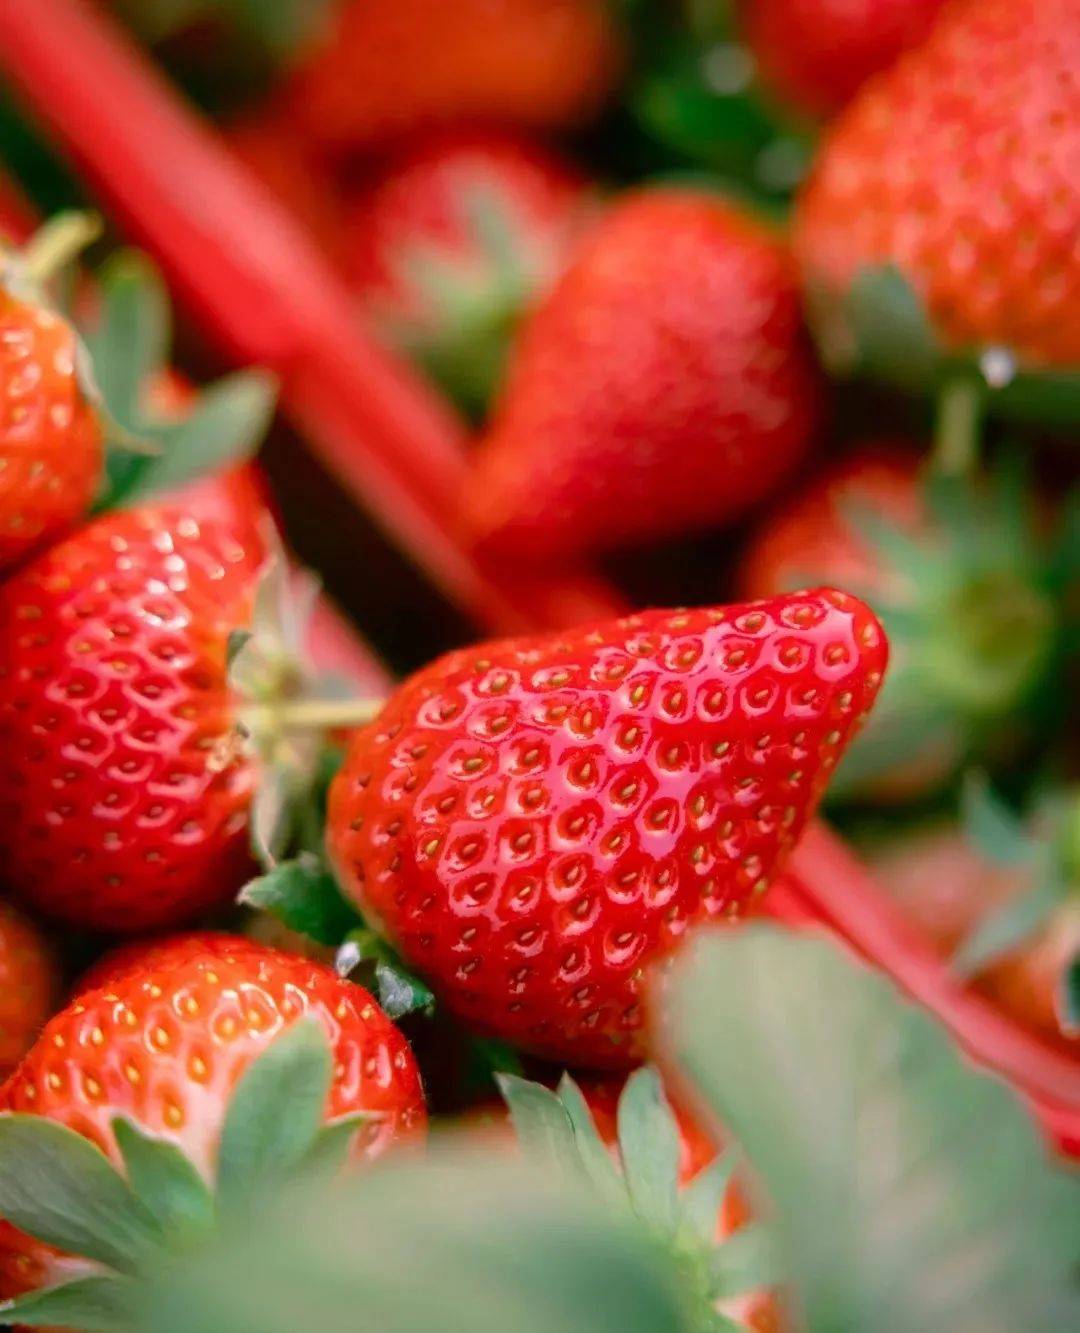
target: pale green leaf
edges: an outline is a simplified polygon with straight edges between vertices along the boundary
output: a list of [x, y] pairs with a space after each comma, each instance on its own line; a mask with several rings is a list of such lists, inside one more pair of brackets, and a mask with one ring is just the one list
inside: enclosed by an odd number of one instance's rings
[[751, 1291], [778, 1284], [784, 1277], [783, 1264], [777, 1248], [775, 1236], [769, 1228], [759, 1224], [744, 1226], [714, 1248], [711, 1256], [712, 1298], [718, 1300], [726, 1300]]
[[728, 1151], [714, 1160], [710, 1165], [702, 1170], [680, 1191], [679, 1200], [680, 1224], [693, 1236], [706, 1245], [715, 1242], [720, 1209], [730, 1184], [736, 1161], [736, 1152]]
[[665, 1233], [674, 1233], [678, 1218], [678, 1180], [680, 1149], [679, 1130], [655, 1067], [647, 1066], [634, 1072], [627, 1081], [618, 1104], [618, 1140], [627, 1187], [635, 1209], [643, 1219]]
[[571, 1119], [559, 1096], [543, 1086], [511, 1074], [496, 1074], [495, 1080], [509, 1108], [514, 1129], [524, 1149], [539, 1159], [573, 1174], [580, 1166]]
[[629, 1201], [628, 1191], [609, 1150], [602, 1140], [591, 1111], [577, 1083], [568, 1073], [563, 1075], [558, 1090], [560, 1099], [572, 1124], [577, 1151], [587, 1174], [601, 1197], [624, 1203]]
[[134, 1288], [130, 1279], [113, 1276], [92, 1276], [30, 1293], [11, 1301], [0, 1303], [0, 1318], [4, 1323], [29, 1328], [71, 1328], [91, 1333], [129, 1329], [134, 1305]]
[[214, 1206], [211, 1194], [195, 1166], [175, 1144], [149, 1135], [127, 1118], [117, 1117], [113, 1120], [113, 1132], [123, 1157], [129, 1185], [139, 1200], [157, 1220], [166, 1236], [191, 1236], [208, 1232], [214, 1223]]

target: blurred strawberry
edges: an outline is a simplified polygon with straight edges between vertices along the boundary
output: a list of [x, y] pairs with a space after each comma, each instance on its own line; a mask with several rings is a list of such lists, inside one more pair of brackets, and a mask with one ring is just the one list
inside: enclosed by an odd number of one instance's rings
[[513, 555], [548, 560], [640, 543], [726, 522], [749, 510], [795, 468], [814, 435], [820, 413], [820, 383], [803, 331], [795, 276], [784, 247], [763, 225], [711, 193], [683, 188], [658, 188], [624, 197], [590, 232], [567, 271], [524, 328], [490, 432], [469, 478], [465, 502], [470, 528], [485, 545]]
[[766, 888], [815, 807], [839, 759], [878, 692], [888, 648], [874, 616], [852, 597], [821, 588], [792, 598], [682, 612], [654, 611], [561, 634], [510, 639], [449, 653], [400, 685], [375, 721], [355, 734], [329, 796], [326, 839], [344, 890], [467, 1026], [553, 1059], [594, 1067], [626, 1067], [640, 1059], [644, 1040], [643, 989], [650, 967], [668, 957], [698, 922], [742, 916]]
[[1075, 989], [1080, 959], [1080, 800], [1075, 793], [1047, 801], [1026, 826], [980, 783], [971, 782], [966, 789], [964, 824], [929, 827], [886, 846], [873, 856], [874, 876], [909, 918], [942, 953], [954, 958], [960, 973], [1024, 1025], [1080, 1054], [1080, 994]]
[[471, 118], [541, 129], [558, 129], [579, 124], [595, 114], [612, 88], [621, 63], [621, 40], [611, 8], [602, 0], [399, 0], [392, 3], [342, 0], [323, 35], [300, 60], [284, 98], [287, 112], [313, 141], [336, 149], [364, 147], [434, 123]]
[[50, 946], [38, 928], [6, 901], [0, 900], [0, 1077], [5, 1077], [26, 1052], [51, 1014], [59, 992], [58, 970]]
[[481, 414], [499, 377], [508, 342], [524, 311], [554, 283], [587, 216], [585, 182], [573, 169], [549, 151], [522, 138], [492, 131], [459, 131], [426, 137], [398, 157], [353, 201], [349, 231], [351, 277], [363, 307], [383, 335], [416, 358], [472, 415]]
[[[933, 332], [948, 349], [1002, 348], [1024, 368], [1080, 365], [1080, 265], [1076, 258], [1080, 211], [1080, 8], [1074, 0], [953, 0], [925, 42], [862, 92], [832, 128], [797, 208], [793, 242], [826, 329], [845, 300], [870, 300], [869, 271], [895, 265], [926, 307]], [[1007, 361], [993, 377], [1007, 381], [1011, 370]]]
[[742, 30], [765, 81], [786, 102], [813, 115], [829, 115], [847, 102], [870, 76], [894, 63], [902, 51], [924, 39], [945, 0], [739, 0]]
[[830, 792], [833, 797], [899, 801], [923, 795], [943, 785], [971, 755], [1007, 755], [1031, 728], [1031, 714], [1054, 700], [1045, 691], [1057, 665], [1062, 632], [1059, 575], [1050, 540], [1038, 532], [1021, 479], [1005, 470], [990, 484], [922, 478], [918, 456], [896, 445], [867, 445], [825, 470], [763, 521], [742, 562], [740, 584], [745, 595], [762, 596], [824, 582], [847, 588], [868, 601], [882, 618], [892, 644], [891, 669], [874, 714], [842, 764]]

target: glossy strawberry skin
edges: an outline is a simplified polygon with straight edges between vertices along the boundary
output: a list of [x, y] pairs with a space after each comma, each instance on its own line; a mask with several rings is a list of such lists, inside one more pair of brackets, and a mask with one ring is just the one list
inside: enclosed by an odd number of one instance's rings
[[52, 1012], [59, 993], [58, 969], [49, 944], [38, 928], [6, 901], [0, 900], [0, 1075], [5, 1076], [25, 1053]]
[[[125, 975], [110, 986], [84, 993], [48, 1024], [37, 1042], [0, 1091], [0, 1109], [46, 1116], [87, 1137], [117, 1161], [110, 1121], [123, 1114], [149, 1133], [176, 1143], [209, 1180], [213, 1178], [218, 1138], [230, 1094], [247, 1067], [283, 1029], [309, 1014], [327, 1031], [335, 1056], [335, 1072], [325, 1112], [327, 1120], [362, 1111], [372, 1117], [359, 1128], [356, 1151], [366, 1159], [379, 1155], [395, 1142], [423, 1134], [427, 1115], [418, 1071], [405, 1039], [363, 988], [338, 978], [330, 968], [246, 943], [232, 955], [221, 950]], [[59, 1278], [56, 1252], [0, 1222], [0, 1296], [9, 1297]]]
[[181, 966], [200, 958], [225, 957], [236, 959], [249, 951], [254, 955], [264, 954], [268, 947], [244, 936], [223, 931], [205, 929], [128, 941], [109, 950], [93, 963], [79, 979], [73, 991], [76, 995], [115, 984], [133, 973]]
[[888, 653], [880, 627], [868, 609], [844, 594], [826, 590], [786, 599], [688, 612], [653, 612], [555, 637], [508, 640], [450, 654], [409, 679], [391, 698], [378, 721], [356, 735], [329, 797], [328, 844], [345, 888], [466, 1024], [565, 1063], [618, 1067], [635, 1062], [642, 1050], [641, 992], [645, 967], [671, 952], [699, 919], [737, 916], [765, 887], [819, 796], [837, 759], [875, 696]]
[[253, 589], [253, 566], [243, 545], [225, 528], [197, 521], [186, 509], [146, 509], [109, 514], [44, 554], [0, 589], [0, 841], [8, 886], [37, 909], [83, 929], [137, 933], [179, 924], [230, 898], [247, 871], [247, 810], [253, 786], [252, 766], [229, 745], [237, 719], [226, 677], [226, 642], [231, 629], [247, 623]]
[[64, 319], [43, 307], [0, 292], [0, 570], [6, 570], [36, 548], [66, 531], [89, 508], [102, 473], [103, 437], [98, 417], [78, 381], [75, 333]]
[[1080, 362], [1080, 267], [1075, 260], [1080, 221], [1080, 11], [1072, 0], [960, 0], [947, 8], [926, 41], [865, 89], [833, 127], [797, 208], [794, 244], [808, 282], [824, 294], [843, 293], [861, 267], [896, 264], [921, 296], [940, 338], [955, 347], [1005, 346], [1030, 366], [1073, 366]]
[[427, 126], [473, 120], [545, 129], [574, 125], [596, 113], [608, 93], [621, 63], [621, 42], [609, 8], [600, 0], [454, 0], [396, 0], [391, 4], [372, 4], [367, 0], [350, 0], [341, 6], [322, 43], [301, 63], [284, 95], [285, 112], [312, 142], [337, 151], [375, 145]]
[[566, 273], [524, 326], [488, 437], [480, 449], [465, 495], [466, 521], [480, 543], [527, 558], [565, 558], [649, 541], [728, 521], [758, 502], [794, 468], [811, 442], [820, 414], [820, 384], [802, 326], [795, 271], [781, 242], [714, 195], [687, 189], [659, 188], [626, 196], [589, 232]]
[[814, 115], [831, 114], [850, 99], [870, 76], [890, 66], [902, 52], [925, 37], [945, 0], [741, 0], [741, 27], [766, 82], [783, 100]]

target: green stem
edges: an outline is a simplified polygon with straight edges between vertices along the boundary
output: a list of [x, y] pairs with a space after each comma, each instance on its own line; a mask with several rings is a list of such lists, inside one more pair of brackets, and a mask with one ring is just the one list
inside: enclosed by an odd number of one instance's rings
[[65, 211], [54, 216], [37, 231], [23, 249], [20, 256], [22, 268], [33, 282], [40, 285], [47, 282], [102, 234], [101, 218], [89, 212]]
[[981, 388], [976, 380], [968, 378], [953, 378], [945, 383], [939, 394], [935, 435], [934, 462], [938, 471], [945, 475], [958, 476], [970, 475], [974, 471], [980, 452], [980, 428], [983, 397]]

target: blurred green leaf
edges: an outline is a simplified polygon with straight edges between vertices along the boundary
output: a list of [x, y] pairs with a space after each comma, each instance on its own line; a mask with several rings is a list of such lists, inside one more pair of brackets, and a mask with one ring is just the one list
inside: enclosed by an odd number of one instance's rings
[[975, 849], [988, 860], [998, 865], [1010, 867], [1034, 866], [1039, 845], [1033, 840], [1016, 814], [994, 792], [986, 776], [980, 773], [970, 773], [965, 777], [961, 798], [961, 819], [965, 835]]
[[974, 1072], [935, 1023], [899, 997], [889, 983], [831, 944], [756, 925], [736, 933], [701, 932], [687, 947], [673, 976], [665, 1031], [668, 1054], [748, 1154], [775, 1208], [776, 1230], [798, 1305], [809, 1328], [837, 1333], [922, 1333], [1014, 1333], [1021, 1329], [1079, 1328], [1080, 1185], [1064, 1171], [1054, 1170], [1029, 1115], [997, 1080]]
[[192, 1163], [175, 1144], [149, 1135], [130, 1120], [117, 1116], [113, 1121], [113, 1132], [122, 1155], [129, 1185], [138, 1199], [157, 1220], [166, 1237], [198, 1235], [209, 1231], [214, 1221], [214, 1204], [210, 1191]]
[[509, 1108], [515, 1132], [526, 1151], [539, 1159], [564, 1170], [571, 1176], [579, 1166], [572, 1120], [558, 1095], [541, 1085], [510, 1074], [499, 1074], [495, 1078], [500, 1091]]
[[333, 1190], [289, 1188], [240, 1225], [225, 1231], [212, 1248], [180, 1259], [150, 1289], [133, 1333], [191, 1333], [192, 1328], [224, 1333], [292, 1333], [309, 1328], [324, 1333], [356, 1333], [360, 1328], [386, 1333], [509, 1333], [689, 1333], [675, 1270], [630, 1219], [613, 1217], [568, 1181], [527, 1163], [461, 1150], [431, 1150], [423, 1161], [399, 1159], [342, 1182]]
[[646, 1066], [630, 1076], [620, 1097], [617, 1110], [618, 1140], [626, 1184], [635, 1209], [641, 1217], [666, 1234], [674, 1233], [676, 1226], [680, 1144], [678, 1128], [655, 1067]]
[[357, 924], [359, 917], [342, 895], [332, 874], [313, 853], [305, 853], [294, 859], [277, 863], [267, 873], [252, 880], [241, 890], [238, 901], [248, 906], [270, 913], [289, 929], [323, 944], [338, 945]]
[[97, 1276], [79, 1279], [40, 1291], [29, 1293], [13, 1301], [0, 1303], [0, 1316], [6, 1328], [10, 1322], [21, 1327], [65, 1328], [93, 1333], [129, 1326], [134, 1300], [134, 1289], [130, 1279], [113, 1276]]
[[956, 951], [951, 961], [954, 972], [961, 977], [969, 977], [1031, 938], [1050, 918], [1067, 898], [1068, 889], [1059, 872], [1059, 868], [1047, 857], [1047, 863], [1040, 867], [1041, 873], [1030, 890], [1018, 895], [982, 921]]
[[1080, 955], [1077, 955], [1066, 968], [1062, 981], [1061, 1010], [1063, 1025], [1068, 1031], [1080, 1031]]

